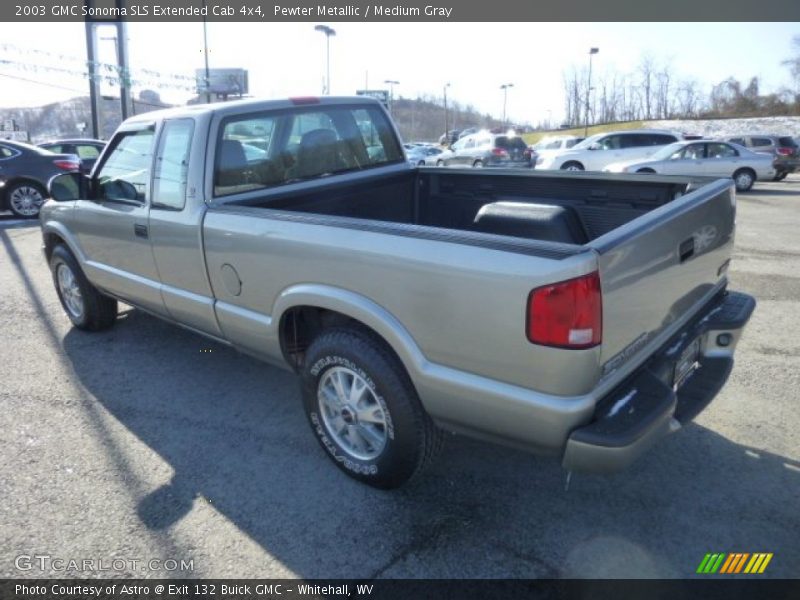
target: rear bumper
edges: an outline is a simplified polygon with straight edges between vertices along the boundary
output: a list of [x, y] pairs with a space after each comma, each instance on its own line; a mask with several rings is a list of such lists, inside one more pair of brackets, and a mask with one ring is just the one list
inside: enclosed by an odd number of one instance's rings
[[[566, 469], [585, 472], [606, 473], [618, 471], [627, 467], [660, 439], [690, 421], [704, 409], [723, 387], [733, 367], [733, 351], [740, 335], [755, 307], [755, 299], [745, 294], [728, 292], [708, 305], [701, 315], [669, 341], [639, 370], [597, 403], [593, 420], [586, 425], [575, 429], [568, 438], [562, 464]], [[673, 375], [678, 358], [697, 339], [701, 343], [695, 369], [676, 390], [673, 384]]]
[[777, 172], [785, 172], [792, 173], [800, 169], [800, 158], [795, 158], [777, 157], [773, 162], [773, 166]]

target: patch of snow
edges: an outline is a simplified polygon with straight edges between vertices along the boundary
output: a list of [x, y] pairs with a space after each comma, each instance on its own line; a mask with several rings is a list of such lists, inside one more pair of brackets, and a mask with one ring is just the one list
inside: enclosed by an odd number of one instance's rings
[[645, 127], [652, 128], [673, 130], [688, 134], [695, 134], [714, 138], [732, 136], [745, 134], [786, 135], [794, 137], [800, 137], [800, 117], [794, 116], [784, 116], [782, 117], [765, 117], [722, 119], [679, 120], [662, 120], [645, 122]]

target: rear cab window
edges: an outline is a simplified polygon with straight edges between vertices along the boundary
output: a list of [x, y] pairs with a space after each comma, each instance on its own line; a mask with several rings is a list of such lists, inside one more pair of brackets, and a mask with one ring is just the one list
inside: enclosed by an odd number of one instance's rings
[[401, 146], [384, 113], [378, 106], [318, 106], [299, 111], [295, 109], [236, 116], [222, 120], [215, 155], [214, 180], [214, 195], [218, 197], [248, 191], [273, 187], [350, 171], [358, 171], [405, 161]]

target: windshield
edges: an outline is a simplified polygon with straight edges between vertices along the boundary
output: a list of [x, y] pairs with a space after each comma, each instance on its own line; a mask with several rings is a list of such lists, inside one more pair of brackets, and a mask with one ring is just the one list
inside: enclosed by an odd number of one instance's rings
[[650, 159], [655, 160], [664, 160], [668, 159], [676, 152], [680, 150], [686, 146], [686, 144], [680, 143], [674, 143], [664, 147], [658, 151], [651, 155]]

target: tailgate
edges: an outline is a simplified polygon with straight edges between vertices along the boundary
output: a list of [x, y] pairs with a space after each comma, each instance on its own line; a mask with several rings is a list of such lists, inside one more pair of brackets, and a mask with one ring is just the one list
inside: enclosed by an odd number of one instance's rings
[[632, 366], [646, 357], [656, 339], [664, 340], [675, 332], [725, 283], [728, 262], [732, 253], [735, 223], [735, 193], [731, 180], [718, 180], [701, 187], [599, 238], [590, 244], [599, 254], [599, 266], [603, 298], [603, 338], [601, 356], [604, 376], [628, 363]]

